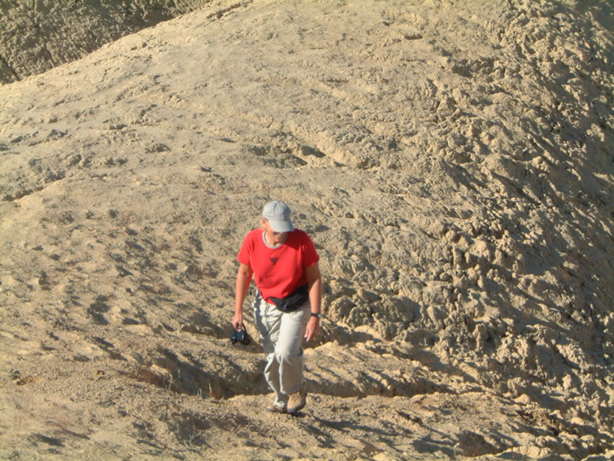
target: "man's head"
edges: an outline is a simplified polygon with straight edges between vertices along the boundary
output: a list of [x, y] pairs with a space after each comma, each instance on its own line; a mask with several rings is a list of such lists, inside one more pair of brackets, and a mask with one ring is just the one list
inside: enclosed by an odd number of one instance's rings
[[287, 204], [281, 201], [271, 201], [264, 206], [262, 215], [265, 220], [267, 220], [269, 224], [275, 233], [293, 232], [294, 228], [290, 217], [291, 211]]

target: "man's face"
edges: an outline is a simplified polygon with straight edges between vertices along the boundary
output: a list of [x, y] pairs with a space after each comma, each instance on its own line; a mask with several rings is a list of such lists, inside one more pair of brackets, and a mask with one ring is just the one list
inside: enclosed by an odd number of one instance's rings
[[270, 244], [277, 245], [283, 243], [286, 237], [287, 232], [275, 232], [271, 225], [270, 225], [269, 221], [263, 218], [264, 227]]

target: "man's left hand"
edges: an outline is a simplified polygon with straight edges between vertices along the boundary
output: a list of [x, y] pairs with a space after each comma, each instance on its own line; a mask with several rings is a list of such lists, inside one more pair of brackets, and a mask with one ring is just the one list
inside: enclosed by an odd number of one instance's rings
[[317, 335], [319, 330], [319, 324], [320, 320], [316, 317], [312, 317], [307, 325], [305, 336], [306, 341], [308, 342], [316, 338]]

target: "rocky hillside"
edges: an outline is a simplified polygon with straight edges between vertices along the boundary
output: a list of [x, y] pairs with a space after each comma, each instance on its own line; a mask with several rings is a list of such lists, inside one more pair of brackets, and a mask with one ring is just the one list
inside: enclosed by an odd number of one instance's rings
[[55, 0], [34, 0], [30, 1], [10, 0], [0, 0], [0, 84], [21, 80], [25, 77], [43, 72], [59, 65], [79, 59], [103, 45], [122, 37], [202, 7], [208, 0], [128, 0], [119, 2], [109, 0], [87, 1]]
[[[66, 459], [171, 456], [180, 459], [226, 459], [229, 447], [253, 459], [305, 458], [310, 459], [610, 459], [614, 451], [612, 368], [614, 345], [614, 20], [611, 3], [572, 1], [270, 1], [219, 2], [119, 40], [77, 61], [0, 88], [0, 303], [0, 382], [5, 394], [0, 399], [0, 456], [32, 458], [60, 453]], [[301, 419], [263, 414], [269, 399], [262, 377], [262, 354], [257, 343], [244, 349], [229, 345], [237, 251], [245, 234], [258, 224], [260, 209], [268, 199], [284, 199], [294, 209], [296, 226], [310, 232], [320, 254], [325, 283], [323, 334], [306, 351], [311, 398]]]

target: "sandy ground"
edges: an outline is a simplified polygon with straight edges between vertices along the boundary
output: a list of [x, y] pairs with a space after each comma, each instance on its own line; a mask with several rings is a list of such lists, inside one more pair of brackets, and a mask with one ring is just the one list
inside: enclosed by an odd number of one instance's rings
[[[613, 131], [614, 47], [612, 7], [606, 2], [439, 1], [257, 1], [221, 2], [116, 41], [82, 59], [0, 88], [0, 459], [379, 459], [611, 459], [614, 455], [612, 356], [614, 352], [614, 182]], [[263, 358], [258, 341], [247, 347], [229, 344], [237, 251], [246, 232], [257, 226], [261, 208], [268, 199], [284, 199], [294, 209], [295, 225], [310, 233], [320, 253], [325, 285], [322, 335], [305, 351], [310, 397], [303, 413], [295, 418], [263, 412], [272, 399], [262, 379]]]
[[131, 0], [119, 2], [114, 0], [42, 0], [28, 1], [0, 0], [0, 84], [11, 83], [81, 58], [105, 44], [165, 21], [200, 8], [209, 3], [209, 0]]

